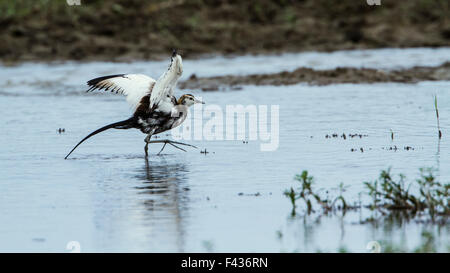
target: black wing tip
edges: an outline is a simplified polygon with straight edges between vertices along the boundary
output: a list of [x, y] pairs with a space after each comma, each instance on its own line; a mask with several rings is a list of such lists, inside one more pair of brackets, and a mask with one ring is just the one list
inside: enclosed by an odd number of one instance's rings
[[100, 82], [107, 79], [118, 77], [123, 77], [127, 74], [114, 74], [116, 75], [112, 75], [104, 76], [92, 79], [88, 81], [87, 80], [87, 85], [90, 86], [94, 86]]

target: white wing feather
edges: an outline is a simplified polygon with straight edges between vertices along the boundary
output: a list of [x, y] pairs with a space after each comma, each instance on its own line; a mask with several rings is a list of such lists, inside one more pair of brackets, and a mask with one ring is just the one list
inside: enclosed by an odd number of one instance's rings
[[92, 91], [97, 89], [102, 90], [109, 91], [122, 94], [126, 96], [127, 102], [135, 108], [137, 107], [143, 97], [151, 93], [156, 81], [152, 78], [148, 76], [141, 74], [125, 74], [121, 75], [115, 75], [97, 78], [87, 82], [90, 87], [88, 91]]
[[153, 90], [150, 96], [150, 110], [155, 106], [159, 106], [159, 111], [170, 112], [172, 107], [171, 104], [171, 99], [174, 93], [174, 89], [176, 85], [178, 80], [181, 76], [183, 71], [182, 60], [181, 55], [175, 54], [171, 59], [171, 63], [168, 69], [156, 82], [153, 88]]

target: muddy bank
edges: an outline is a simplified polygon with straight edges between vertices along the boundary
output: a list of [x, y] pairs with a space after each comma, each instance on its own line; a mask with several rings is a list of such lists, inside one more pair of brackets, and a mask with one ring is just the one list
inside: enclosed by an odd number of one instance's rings
[[162, 1], [94, 1], [82, 0], [79, 6], [70, 6], [64, 1], [47, 1], [21, 0], [21, 1], [0, 1], [0, 61], [100, 60], [121, 61], [155, 59], [175, 48], [182, 49], [183, 57], [194, 57], [200, 54], [233, 54], [311, 51], [331, 51], [335, 50], [390, 47], [434, 47], [450, 45], [450, 9], [448, 0], [414, 1], [382, 0], [380, 6], [369, 6], [365, 0], [305, 0], [301, 1], [271, 0], [245, 1], [174, 0]]
[[283, 72], [271, 74], [258, 74], [242, 76], [233, 76], [235, 75], [212, 77], [198, 77], [194, 74], [187, 80], [180, 83], [179, 87], [183, 89], [200, 89], [204, 91], [215, 91], [224, 88], [239, 89], [241, 85], [290, 85], [300, 83], [307, 83], [311, 85], [323, 85], [345, 83], [366, 83], [389, 82], [414, 83], [421, 81], [427, 81], [450, 80], [450, 62], [437, 67], [415, 67], [403, 70], [386, 71], [377, 69], [339, 68], [328, 70], [315, 70], [308, 68], [299, 68], [291, 72]]

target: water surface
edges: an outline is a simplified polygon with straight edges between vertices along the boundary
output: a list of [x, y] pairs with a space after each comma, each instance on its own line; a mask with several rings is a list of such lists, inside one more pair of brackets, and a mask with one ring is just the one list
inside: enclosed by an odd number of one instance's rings
[[[440, 251], [448, 251], [449, 229], [411, 222], [401, 225], [389, 224], [378, 227], [357, 224], [360, 214], [351, 214], [343, 218], [326, 217], [315, 223], [315, 217], [290, 219], [291, 204], [283, 195], [284, 190], [294, 185], [293, 176], [306, 169], [315, 177], [318, 187], [333, 189], [341, 182], [351, 186], [345, 195], [354, 202], [363, 188], [362, 182], [377, 178], [381, 170], [391, 166], [394, 173], [404, 173], [410, 180], [417, 179], [419, 167], [436, 167], [441, 181], [450, 181], [450, 148], [448, 140], [450, 110], [449, 82], [423, 82], [416, 84], [346, 84], [315, 87], [306, 85], [278, 86], [245, 86], [239, 91], [213, 92], [192, 91], [209, 104], [275, 105], [280, 107], [280, 146], [275, 152], [261, 152], [259, 141], [188, 141], [210, 152], [203, 155], [200, 150], [190, 149], [185, 153], [168, 146], [162, 156], [155, 156], [161, 145], [151, 146], [151, 156], [147, 161], [143, 154], [144, 135], [137, 130], [110, 130], [94, 137], [78, 148], [69, 160], [63, 160], [66, 153], [84, 136], [100, 126], [127, 118], [131, 112], [123, 97], [107, 93], [85, 94], [83, 83], [96, 74], [118, 73], [133, 64], [71, 63], [57, 65], [27, 64], [2, 70], [0, 85], [0, 112], [2, 128], [0, 136], [0, 223], [0, 251], [65, 252], [68, 241], [79, 241], [82, 252], [194, 252], [209, 251], [224, 252], [337, 251], [340, 247], [352, 251], [364, 251], [367, 243], [374, 240], [411, 250], [422, 243], [421, 233], [425, 230], [434, 233]], [[212, 60], [185, 62], [186, 72], [191, 64], [195, 73], [207, 75]], [[438, 94], [443, 138], [438, 144], [433, 97]], [[327, 134], [358, 133], [368, 135], [362, 138], [325, 138]], [[435, 58], [435, 51], [418, 49], [414, 54]], [[450, 60], [446, 48], [442, 50], [439, 62]], [[326, 55], [335, 64], [342, 56], [338, 53]], [[269, 56], [266, 63], [279, 62], [278, 57]], [[164, 67], [162, 63], [148, 63], [148, 67]], [[381, 55], [373, 62], [384, 63]], [[392, 146], [400, 147], [397, 151], [387, 150]], [[65, 133], [59, 134], [57, 128], [65, 128]], [[364, 52], [357, 51], [349, 54], [358, 56]], [[405, 62], [399, 60], [398, 65], [413, 65]], [[140, 63], [137, 70], [144, 70], [144, 63]], [[250, 65], [249, 73], [258, 69]], [[394, 131], [394, 141], [390, 137], [390, 130]], [[362, 147], [364, 152], [351, 152]], [[414, 150], [403, 150], [410, 145]], [[418, 57], [421, 63], [426, 57]]]

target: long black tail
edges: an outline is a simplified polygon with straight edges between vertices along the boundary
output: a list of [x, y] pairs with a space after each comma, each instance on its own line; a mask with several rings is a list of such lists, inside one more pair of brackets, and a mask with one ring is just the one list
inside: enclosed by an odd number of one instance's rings
[[91, 133], [84, 138], [68, 153], [64, 159], [67, 159], [70, 154], [82, 143], [89, 138], [99, 133], [112, 128], [119, 129], [126, 129], [133, 128], [133, 126], [135, 122], [135, 117], [132, 117], [132, 118], [107, 125], [98, 129], [95, 131]]

